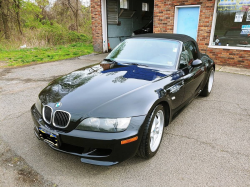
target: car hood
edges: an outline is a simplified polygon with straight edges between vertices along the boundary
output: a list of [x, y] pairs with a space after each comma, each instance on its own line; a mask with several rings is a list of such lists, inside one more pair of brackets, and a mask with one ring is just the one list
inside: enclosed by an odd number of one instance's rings
[[[134, 65], [116, 67], [108, 70], [103, 71], [103, 69], [99, 65], [91, 67], [80, 69], [73, 72], [57, 79], [51, 82], [39, 95], [40, 99], [44, 105], [49, 105], [54, 110], [64, 110], [69, 112], [76, 120], [90, 116], [90, 112], [93, 116], [94, 111], [101, 106], [106, 104], [115, 99], [118, 99], [129, 93], [151, 84], [153, 82], [168, 76], [173, 72], [169, 71], [163, 72], [159, 70], [139, 67]], [[55, 103], [61, 102], [60, 108], [55, 108]], [[118, 109], [123, 106], [117, 106], [117, 110]]]

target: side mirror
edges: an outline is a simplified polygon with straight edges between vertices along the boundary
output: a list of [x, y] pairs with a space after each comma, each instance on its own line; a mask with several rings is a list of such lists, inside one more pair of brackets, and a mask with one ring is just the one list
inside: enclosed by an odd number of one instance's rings
[[193, 61], [191, 65], [194, 67], [200, 66], [202, 63], [203, 62], [199, 59], [197, 59]]

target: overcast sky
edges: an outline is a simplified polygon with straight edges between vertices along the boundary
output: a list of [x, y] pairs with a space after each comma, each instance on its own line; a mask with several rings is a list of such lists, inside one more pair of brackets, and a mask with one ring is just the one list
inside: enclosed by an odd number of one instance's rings
[[81, 1], [83, 5], [88, 6], [90, 6], [90, 0], [79, 0]]

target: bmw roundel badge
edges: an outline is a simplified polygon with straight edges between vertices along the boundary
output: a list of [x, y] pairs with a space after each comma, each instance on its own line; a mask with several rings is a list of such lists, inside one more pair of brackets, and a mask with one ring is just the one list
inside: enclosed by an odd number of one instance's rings
[[57, 102], [55, 105], [56, 108], [58, 108], [63, 104], [61, 102]]

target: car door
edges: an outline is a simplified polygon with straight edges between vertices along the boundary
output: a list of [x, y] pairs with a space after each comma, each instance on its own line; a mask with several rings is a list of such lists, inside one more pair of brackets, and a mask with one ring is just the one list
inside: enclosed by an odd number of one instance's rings
[[183, 102], [189, 100], [193, 97], [200, 92], [201, 87], [205, 74], [205, 64], [203, 63], [200, 65], [196, 67], [192, 66], [192, 62], [197, 59], [199, 57], [197, 48], [195, 44], [193, 42], [189, 41], [190, 42], [185, 42], [183, 45], [183, 50], [181, 54], [180, 64], [180, 68], [182, 69], [184, 76], [183, 76], [185, 92]]

